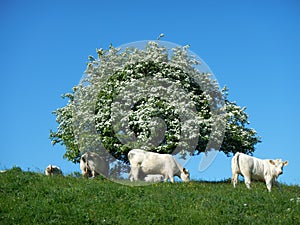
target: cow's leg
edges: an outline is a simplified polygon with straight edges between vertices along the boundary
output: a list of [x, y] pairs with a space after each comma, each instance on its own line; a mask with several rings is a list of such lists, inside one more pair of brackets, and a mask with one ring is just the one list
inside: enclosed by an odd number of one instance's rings
[[174, 176], [170, 176], [170, 180], [173, 184], [174, 182]]
[[[167, 182], [169, 177], [167, 174], [162, 175], [164, 176], [164, 182]], [[171, 178], [170, 177], [170, 179], [171, 179]]]
[[275, 178], [267, 176], [266, 178], [265, 176], [265, 181], [268, 191], [271, 192], [272, 187], [274, 184], [278, 187], [281, 192], [282, 190], [280, 185]]
[[132, 170], [130, 170], [129, 177], [128, 177], [131, 182], [134, 180], [132, 173]]
[[245, 177], [245, 183], [247, 188], [250, 189], [251, 189], [251, 179], [247, 177]]
[[234, 188], [236, 188], [238, 181], [238, 173], [233, 173], [232, 177], [232, 181]]
[[266, 177], [268, 178], [265, 178], [266, 185], [269, 192], [271, 192], [272, 186], [274, 183], [281, 191], [281, 188], [279, 184], [276, 180], [271, 179], [273, 178]]
[[88, 173], [87, 172], [83, 172], [82, 175], [83, 176], [81, 177], [88, 178]]
[[280, 191], [282, 191], [282, 190], [281, 186], [277, 180], [274, 180], [275, 185], [279, 188]]
[[269, 192], [271, 192], [272, 185], [272, 181], [267, 181], [266, 179], [266, 185]]
[[139, 168], [135, 167], [131, 167], [130, 175], [130, 179], [131, 181], [135, 181], [138, 180], [139, 170]]
[[251, 189], [251, 177], [250, 173], [246, 173], [248, 174], [244, 174], [244, 180], [245, 184], [248, 189]]
[[83, 171], [82, 169], [82, 176], [86, 178], [90, 177], [89, 176], [90, 171], [86, 168], [85, 167]]

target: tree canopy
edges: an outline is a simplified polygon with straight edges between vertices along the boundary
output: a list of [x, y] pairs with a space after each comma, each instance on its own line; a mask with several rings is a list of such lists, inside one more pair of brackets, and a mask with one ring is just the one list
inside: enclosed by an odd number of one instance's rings
[[160, 153], [180, 154], [183, 158], [187, 155], [193, 155], [213, 149], [223, 151], [227, 156], [238, 151], [251, 155], [255, 151], [255, 146], [260, 140], [255, 130], [248, 127], [249, 123], [246, 108], [228, 100], [228, 90], [225, 86], [221, 91], [216, 80], [210, 71], [201, 71], [204, 62], [188, 50], [188, 46], [173, 46], [170, 50], [166, 42], [156, 41], [148, 41], [144, 48], [128, 47], [124, 49], [111, 46], [106, 50], [96, 48], [97, 59], [89, 55], [89, 61], [82, 81], [63, 97], [68, 98], [68, 102], [65, 106], [54, 111], [58, 127], [56, 131], [50, 131], [50, 136], [53, 145], [59, 143], [67, 147], [64, 157], [74, 162], [78, 162], [82, 152], [91, 151], [108, 153], [113, 157], [124, 162], [128, 162], [127, 153], [134, 148], [139, 148]]

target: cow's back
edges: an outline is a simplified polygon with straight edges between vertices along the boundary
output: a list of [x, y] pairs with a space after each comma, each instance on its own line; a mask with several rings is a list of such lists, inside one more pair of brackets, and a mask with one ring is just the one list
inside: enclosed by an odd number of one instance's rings
[[266, 169], [266, 165], [265, 160], [264, 160], [251, 156], [241, 153], [239, 153], [238, 164], [239, 164], [240, 172], [243, 176], [249, 176], [252, 178], [250, 179], [259, 180], [264, 180], [264, 173]]
[[148, 174], [151, 173], [155, 173], [153, 174], [160, 173], [166, 173], [169, 169], [173, 170], [174, 166], [173, 159], [171, 155], [155, 153], [147, 156], [146, 161], [145, 159], [141, 165], [141, 168], [143, 172]]
[[254, 164], [253, 157], [247, 155], [242, 153], [239, 153], [238, 159], [238, 163], [240, 170], [242, 174], [251, 172], [254, 166]]
[[152, 152], [148, 152], [143, 150], [137, 149], [132, 149], [128, 154], [128, 158], [132, 167], [138, 167], [146, 174], [163, 174], [167, 172], [167, 170], [174, 170], [176, 166], [174, 162], [174, 157], [173, 159], [172, 155], [166, 154], [161, 154]]

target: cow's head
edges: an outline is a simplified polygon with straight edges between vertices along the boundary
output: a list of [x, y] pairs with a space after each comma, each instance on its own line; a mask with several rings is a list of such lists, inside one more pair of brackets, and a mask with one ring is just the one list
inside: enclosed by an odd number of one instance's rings
[[283, 173], [283, 167], [287, 165], [288, 165], [288, 161], [283, 162], [281, 159], [277, 159], [275, 160], [269, 160], [269, 161], [274, 167], [273, 172], [274, 170], [274, 175], [277, 177]]
[[91, 171], [87, 168], [85, 168], [82, 172], [82, 176], [85, 177], [91, 177], [92, 175], [91, 176]]
[[82, 172], [82, 176], [85, 177], [89, 177], [91, 176], [91, 172], [88, 166], [87, 160], [88, 154], [89, 153], [85, 153], [81, 156], [80, 163], [80, 168]]
[[181, 176], [180, 174], [181, 179], [183, 182], [187, 182], [190, 181], [190, 175], [189, 171], [185, 168], [184, 167], [182, 171], [181, 172]]
[[53, 169], [52, 170], [52, 165], [48, 165], [48, 168], [47, 166], [46, 170], [49, 174], [52, 173]]

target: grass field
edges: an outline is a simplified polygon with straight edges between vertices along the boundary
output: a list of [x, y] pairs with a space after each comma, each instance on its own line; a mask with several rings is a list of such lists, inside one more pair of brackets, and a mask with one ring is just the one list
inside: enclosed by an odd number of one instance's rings
[[66, 176], [48, 177], [40, 173], [24, 172], [18, 168], [14, 168], [4, 173], [0, 173], [0, 224], [79, 224], [185, 224], [300, 224], [300, 187], [283, 185], [283, 193], [275, 186], [272, 192], [268, 193], [264, 183], [253, 183], [253, 190], [247, 190], [242, 182], [235, 190], [229, 181], [215, 182], [204, 182], [194, 181], [187, 183], [159, 183], [139, 187], [118, 184], [100, 177], [95, 179], [85, 179], [72, 176]]

